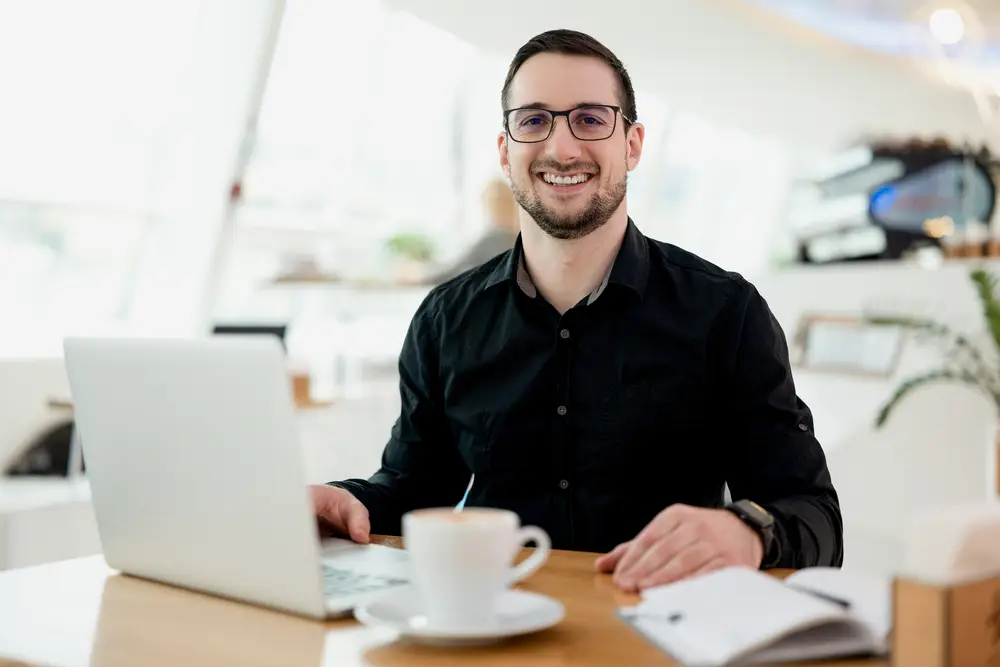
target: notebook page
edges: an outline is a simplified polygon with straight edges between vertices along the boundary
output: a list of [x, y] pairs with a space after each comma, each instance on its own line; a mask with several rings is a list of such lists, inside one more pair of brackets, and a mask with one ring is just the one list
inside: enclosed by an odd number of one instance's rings
[[892, 580], [887, 577], [881, 577], [861, 572], [829, 567], [815, 567], [801, 570], [792, 574], [785, 580], [787, 585], [794, 588], [806, 589], [841, 599], [850, 603], [850, 612], [864, 623], [877, 640], [887, 645], [892, 625]]
[[849, 618], [844, 610], [836, 604], [796, 592], [769, 575], [747, 568], [733, 567], [645, 591], [641, 602], [630, 610], [621, 610], [624, 617], [634, 619], [636, 626], [666, 651], [684, 663], [708, 665], [722, 664], [748, 652], [764, 646], [787, 633], [828, 621]]

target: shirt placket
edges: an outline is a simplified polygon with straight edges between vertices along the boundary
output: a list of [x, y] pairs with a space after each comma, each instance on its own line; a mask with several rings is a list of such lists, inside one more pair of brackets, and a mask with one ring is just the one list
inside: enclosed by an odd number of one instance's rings
[[574, 417], [574, 406], [571, 401], [571, 385], [574, 339], [574, 333], [579, 327], [579, 309], [572, 309], [560, 318], [555, 334], [556, 358], [555, 372], [556, 384], [554, 412], [555, 426], [552, 431], [555, 437], [554, 447], [555, 461], [553, 483], [556, 487], [557, 501], [561, 514], [565, 519], [561, 524], [566, 532], [564, 544], [576, 544], [573, 510], [573, 489], [574, 479], [572, 467], [573, 456], [572, 447], [572, 424]]

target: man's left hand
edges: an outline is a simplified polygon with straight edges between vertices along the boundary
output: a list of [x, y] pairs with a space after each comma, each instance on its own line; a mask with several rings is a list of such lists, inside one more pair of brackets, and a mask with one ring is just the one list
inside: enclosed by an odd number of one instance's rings
[[763, 557], [763, 545], [758, 535], [738, 517], [727, 510], [702, 508], [679, 504], [675, 504], [660, 512], [634, 539], [619, 545], [612, 551], [598, 558], [595, 564], [600, 572], [614, 573], [613, 581], [621, 588], [633, 592], [733, 565], [740, 565], [759, 568]]

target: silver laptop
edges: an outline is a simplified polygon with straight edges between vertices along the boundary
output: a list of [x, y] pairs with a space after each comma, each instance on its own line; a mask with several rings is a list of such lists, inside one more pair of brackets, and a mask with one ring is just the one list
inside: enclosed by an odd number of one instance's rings
[[284, 352], [274, 337], [218, 336], [196, 339], [69, 338], [64, 343], [66, 365], [102, 549], [108, 565], [124, 573], [316, 618], [346, 615], [356, 606], [408, 583], [406, 552], [384, 546], [355, 544], [345, 539], [320, 540], [309, 497]]

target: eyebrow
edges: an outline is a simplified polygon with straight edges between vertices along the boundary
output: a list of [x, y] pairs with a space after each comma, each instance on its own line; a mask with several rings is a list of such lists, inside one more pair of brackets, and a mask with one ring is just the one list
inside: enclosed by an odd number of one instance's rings
[[[552, 106], [544, 102], [536, 101], [529, 103], [514, 108], [540, 108], [548, 110], [552, 110]], [[569, 108], [575, 108], [591, 106], [618, 106], [615, 104], [610, 104], [602, 102], [585, 101], [576, 104]]]

